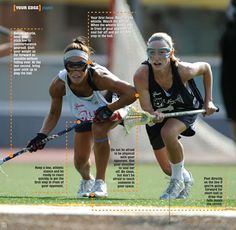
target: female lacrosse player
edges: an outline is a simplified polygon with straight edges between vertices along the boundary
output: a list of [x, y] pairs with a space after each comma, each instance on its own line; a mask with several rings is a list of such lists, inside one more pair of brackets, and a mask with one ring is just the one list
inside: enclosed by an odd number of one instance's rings
[[[116, 77], [104, 67], [90, 61], [91, 48], [87, 46], [85, 40], [79, 37], [66, 47], [64, 54], [64, 63], [65, 69], [60, 72], [51, 83], [49, 91], [51, 98], [51, 108], [43, 123], [42, 127], [36, 137], [29, 142], [28, 146], [33, 146], [31, 151], [35, 151], [44, 147], [40, 142], [43, 139], [51, 132], [56, 125], [61, 113], [63, 96], [67, 96], [72, 114], [82, 122], [75, 131], [74, 142], [74, 161], [75, 167], [80, 174], [82, 178], [79, 189], [78, 196], [83, 197], [90, 196], [90, 192], [96, 197], [107, 197], [107, 190], [105, 180], [105, 173], [109, 158], [110, 150], [110, 146], [108, 138], [108, 133], [110, 129], [114, 127], [114, 122], [111, 118], [117, 115], [117, 110], [130, 104], [135, 101], [135, 90], [132, 86]], [[96, 178], [94, 179], [90, 172], [90, 154], [94, 144], [94, 148], [96, 167]], [[108, 98], [103, 93], [103, 89], [118, 95], [118, 97], [115, 101], [109, 102]]]
[[192, 184], [192, 176], [184, 167], [184, 154], [183, 147], [179, 140], [180, 135], [192, 136], [195, 133], [192, 127], [196, 119], [196, 115], [189, 116], [184, 116], [173, 118], [163, 119], [163, 113], [169, 111], [180, 111], [201, 108], [203, 103], [201, 96], [192, 79], [198, 75], [202, 75], [205, 89], [205, 95], [204, 106], [207, 115], [214, 113], [217, 109], [212, 101], [212, 72], [209, 64], [204, 62], [191, 63], [181, 62], [175, 57], [173, 43], [171, 37], [165, 33], [155, 33], [149, 39], [147, 45], [147, 52], [148, 60], [142, 63], [134, 75], [134, 82], [136, 89], [139, 94], [139, 98], [142, 109], [156, 116], [155, 121], [156, 124], [152, 126], [146, 126], [147, 133], [155, 155], [162, 169], [167, 175], [171, 175], [171, 179], [170, 184], [165, 192], [161, 195], [160, 199], [168, 199], [187, 198], [189, 189]]

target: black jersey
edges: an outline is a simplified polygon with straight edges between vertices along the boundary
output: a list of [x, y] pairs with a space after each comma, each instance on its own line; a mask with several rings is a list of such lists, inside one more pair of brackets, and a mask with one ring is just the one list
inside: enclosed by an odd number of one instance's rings
[[171, 62], [171, 67], [173, 78], [173, 83], [170, 89], [166, 91], [155, 81], [154, 76], [153, 70], [151, 64], [147, 61], [141, 63], [148, 65], [149, 71], [148, 77], [149, 81], [149, 89], [151, 102], [153, 109], [162, 112], [166, 112], [177, 111], [197, 109], [202, 108], [203, 100], [198, 89], [197, 88], [195, 83], [193, 79], [189, 80], [185, 86], [182, 81], [178, 72], [178, 69], [174, 62]]

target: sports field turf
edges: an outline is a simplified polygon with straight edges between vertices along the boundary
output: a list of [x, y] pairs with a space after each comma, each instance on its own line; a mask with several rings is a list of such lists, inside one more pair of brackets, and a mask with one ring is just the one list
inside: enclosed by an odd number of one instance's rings
[[9, 163], [2, 167], [7, 176], [1, 173], [0, 176], [1, 185], [0, 190], [0, 204], [45, 204], [84, 205], [118, 205], [165, 206], [189, 206], [214, 207], [215, 205], [207, 206], [207, 195], [205, 195], [204, 181], [204, 177], [210, 178], [215, 177], [223, 179], [223, 201], [220, 205], [216, 205], [219, 208], [236, 208], [236, 167], [232, 166], [226, 166], [206, 165], [202, 166], [196, 165], [187, 165], [186, 168], [190, 170], [194, 177], [194, 185], [191, 191], [191, 194], [188, 200], [168, 201], [160, 201], [159, 196], [164, 191], [169, 180], [167, 178], [156, 164], [143, 164], [136, 166], [135, 188], [126, 190], [122, 189], [117, 189], [117, 182], [112, 179], [115, 177], [115, 170], [113, 165], [110, 165], [107, 172], [107, 178], [109, 197], [106, 199], [89, 199], [85, 198], [77, 199], [76, 194], [79, 182], [79, 176], [71, 163], [67, 166], [61, 164], [58, 166], [64, 166], [64, 182], [62, 188], [41, 188], [41, 185], [34, 183], [43, 172], [35, 168], [35, 166], [45, 166], [42, 164], [13, 164]]

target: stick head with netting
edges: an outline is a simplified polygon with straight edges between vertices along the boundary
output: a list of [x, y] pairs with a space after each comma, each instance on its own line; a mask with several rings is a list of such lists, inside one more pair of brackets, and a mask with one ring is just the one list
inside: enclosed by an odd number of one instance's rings
[[134, 126], [144, 125], [148, 124], [150, 126], [154, 125], [153, 120], [154, 117], [150, 114], [149, 113], [144, 111], [140, 111], [136, 110], [133, 106], [130, 106], [127, 114], [124, 118], [124, 125], [127, 135], [130, 132], [131, 128], [136, 127]]

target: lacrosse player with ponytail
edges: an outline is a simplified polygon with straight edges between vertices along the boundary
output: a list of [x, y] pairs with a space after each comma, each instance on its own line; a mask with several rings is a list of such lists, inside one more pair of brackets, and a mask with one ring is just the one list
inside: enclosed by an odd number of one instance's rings
[[[148, 59], [139, 67], [134, 76], [134, 81], [135, 87], [139, 95], [140, 104], [143, 110], [155, 116], [154, 120], [155, 124], [151, 126], [146, 125], [146, 130], [156, 158], [164, 172], [171, 177], [170, 183], [165, 191], [160, 197], [160, 199], [186, 199], [189, 194], [189, 190], [193, 183], [193, 179], [191, 173], [186, 170], [184, 166], [184, 149], [179, 139], [180, 135], [191, 136], [195, 134], [193, 127], [197, 115], [187, 115], [164, 119], [164, 113], [168, 112], [183, 111], [203, 108], [206, 110], [205, 115], [210, 115], [217, 111], [217, 107], [214, 105], [212, 97], [212, 73], [210, 65], [205, 62], [188, 63], [179, 61], [174, 54], [174, 48], [172, 39], [167, 33], [155, 33], [149, 39], [147, 43], [147, 53]], [[193, 80], [198, 75], [203, 76], [203, 80], [205, 91], [205, 98], [203, 100]]]
[[[107, 197], [107, 187], [105, 181], [105, 174], [109, 158], [110, 150], [110, 145], [108, 137], [108, 133], [116, 124], [113, 118], [120, 116], [118, 110], [135, 101], [135, 91], [134, 87], [121, 80], [110, 72], [104, 67], [90, 61], [90, 55], [92, 50], [86, 43], [85, 38], [79, 37], [66, 47], [64, 54], [64, 67], [53, 80], [50, 86], [49, 91], [51, 98], [51, 107], [38, 134], [27, 144], [32, 147], [30, 151], [36, 151], [44, 147], [41, 141], [54, 129], [60, 117], [62, 106], [63, 97], [67, 96], [71, 111], [75, 118], [80, 120], [81, 122], [75, 130], [74, 143], [74, 163], [75, 167], [82, 177], [79, 188], [78, 197], [87, 197], [91, 196], [99, 198], [103, 197]], [[92, 146], [94, 149], [96, 168], [96, 177], [94, 178], [90, 172], [90, 157]]]

